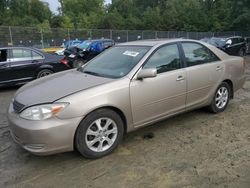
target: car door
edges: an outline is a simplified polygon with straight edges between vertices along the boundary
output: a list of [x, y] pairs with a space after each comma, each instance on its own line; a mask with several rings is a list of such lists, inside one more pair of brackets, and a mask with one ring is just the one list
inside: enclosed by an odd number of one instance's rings
[[186, 104], [187, 110], [193, 108], [200, 106], [208, 102], [209, 98], [213, 93], [219, 84], [222, 78], [225, 67], [224, 63], [208, 48], [198, 43], [192, 42], [182, 42], [182, 46], [185, 58], [186, 69], [187, 75], [187, 97]]
[[12, 56], [10, 60], [11, 68], [11, 78], [17, 81], [26, 81], [34, 79], [36, 76], [36, 70], [43, 61], [43, 56], [32, 50], [27, 48], [14, 48], [10, 51], [12, 52], [11, 54]]
[[186, 71], [182, 67], [182, 62], [180, 57], [179, 49], [177, 44], [170, 44], [165, 46], [161, 47], [154, 52], [152, 56], [148, 59], [142, 67], [142, 69], [155, 68], [157, 69], [157, 76], [153, 78], [149, 78], [141, 80], [135, 78], [131, 80], [130, 87], [130, 91], [131, 103], [133, 119], [135, 126], [140, 126], [151, 121], [157, 120], [185, 109], [186, 93]]
[[0, 52], [0, 85], [2, 85], [8, 83], [10, 80], [11, 82], [10, 73], [10, 64], [8, 58], [8, 49], [1, 49]]
[[239, 55], [239, 51], [241, 47], [241, 43], [239, 42], [239, 38], [235, 38], [237, 37], [229, 39], [227, 39], [232, 41], [231, 45], [228, 45], [226, 48], [226, 52], [230, 55]]

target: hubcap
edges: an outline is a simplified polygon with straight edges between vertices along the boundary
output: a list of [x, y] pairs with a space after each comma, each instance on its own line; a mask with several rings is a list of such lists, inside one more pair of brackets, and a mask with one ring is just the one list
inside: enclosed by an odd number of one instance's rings
[[220, 87], [222, 88], [218, 89], [216, 96], [215, 103], [216, 103], [216, 107], [220, 109], [223, 109], [226, 105], [228, 101], [229, 96], [228, 89], [225, 87]]
[[52, 73], [48, 71], [44, 71], [46, 72], [42, 72], [40, 75], [40, 77], [44, 77], [50, 75]]
[[109, 149], [114, 143], [117, 137], [118, 131], [116, 123], [111, 119], [109, 118], [101, 118], [96, 120], [88, 127], [85, 137], [85, 140], [88, 148], [93, 151], [96, 152], [103, 152]]

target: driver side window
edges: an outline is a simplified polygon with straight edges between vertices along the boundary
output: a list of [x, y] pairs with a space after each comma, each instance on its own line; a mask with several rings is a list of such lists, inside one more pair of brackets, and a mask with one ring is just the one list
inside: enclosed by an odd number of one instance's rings
[[163, 47], [157, 50], [150, 58], [144, 66], [143, 69], [154, 68], [156, 68], [158, 74], [182, 68], [181, 67], [181, 62], [178, 48], [177, 44], [172, 44]]

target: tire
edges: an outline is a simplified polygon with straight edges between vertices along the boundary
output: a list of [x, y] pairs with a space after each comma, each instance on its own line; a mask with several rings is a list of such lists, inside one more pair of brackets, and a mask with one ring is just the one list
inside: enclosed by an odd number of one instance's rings
[[38, 71], [37, 78], [41, 78], [52, 74], [55, 73], [51, 70], [47, 69], [45, 69], [41, 70], [39, 73]]
[[[121, 141], [123, 137], [124, 131], [124, 124], [120, 116], [115, 112], [111, 110], [107, 109], [101, 109], [95, 111], [91, 113], [84, 119], [82, 121], [78, 127], [75, 136], [75, 147], [80, 153], [82, 155], [87, 158], [94, 159], [100, 158], [111, 153], [118, 145]], [[97, 127], [99, 123], [99, 128]]]
[[85, 61], [79, 60], [75, 60], [72, 65], [74, 69], [75, 68], [78, 68], [85, 64], [87, 62]]
[[245, 56], [245, 52], [243, 48], [242, 47], [239, 51], [239, 55], [240, 57], [244, 57]]
[[[215, 93], [212, 101], [209, 107], [209, 110], [213, 113], [219, 113], [224, 111], [227, 107], [230, 100], [231, 92], [232, 92], [229, 85], [227, 83], [223, 82], [217, 89]], [[223, 93], [221, 95], [221, 97], [219, 93]]]

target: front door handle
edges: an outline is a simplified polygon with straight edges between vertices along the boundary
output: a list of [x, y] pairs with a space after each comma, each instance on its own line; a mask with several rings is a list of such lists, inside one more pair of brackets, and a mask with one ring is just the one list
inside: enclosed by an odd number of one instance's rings
[[216, 71], [219, 71], [223, 69], [223, 67], [219, 66], [217, 66]]
[[7, 64], [0, 64], [0, 68], [6, 68], [10, 65]]
[[181, 81], [185, 79], [184, 76], [177, 76], [179, 77], [175, 80], [177, 81]]

